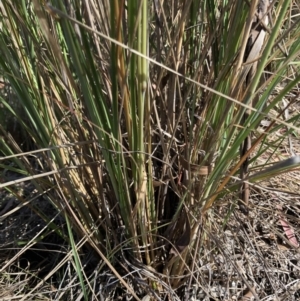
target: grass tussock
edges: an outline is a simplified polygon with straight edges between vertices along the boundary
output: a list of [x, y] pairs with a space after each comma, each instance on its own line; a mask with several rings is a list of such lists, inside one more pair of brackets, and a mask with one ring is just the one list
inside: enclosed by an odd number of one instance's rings
[[[299, 134], [299, 38], [298, 5], [296, 1], [195, 1], [191, 0], [153, 1], [82, 1], [72, 0], [44, 2], [3, 0], [0, 5], [0, 61], [1, 81], [0, 168], [4, 202], [1, 206], [0, 218], [6, 238], [0, 238], [7, 262], [0, 268], [0, 282], [6, 285], [4, 298], [17, 297], [24, 300], [115, 300], [129, 296], [137, 300], [194, 300], [225, 299], [253, 297], [258, 300], [277, 295], [296, 299], [299, 288], [294, 283], [299, 269], [283, 279], [273, 273], [275, 267], [289, 270], [289, 265], [284, 266], [282, 252], [267, 249], [272, 244], [279, 250], [285, 248], [290, 259], [298, 247], [299, 209], [296, 186], [282, 187], [273, 184], [287, 179], [286, 172], [297, 183], [291, 171], [300, 166], [296, 140]], [[28, 227], [12, 236], [11, 224], [23, 227], [26, 214]], [[270, 259], [267, 263], [264, 256], [269, 252]], [[295, 254], [295, 267], [300, 260]]]

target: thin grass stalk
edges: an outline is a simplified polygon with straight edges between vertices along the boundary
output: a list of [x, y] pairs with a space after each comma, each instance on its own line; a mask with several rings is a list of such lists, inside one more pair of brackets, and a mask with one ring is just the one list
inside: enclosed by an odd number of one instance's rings
[[[137, 124], [138, 122], [137, 150], [138, 151], [137, 158], [137, 173], [136, 184], [137, 198], [138, 214], [137, 218], [140, 226], [142, 241], [143, 239], [143, 246], [145, 249], [145, 255], [147, 264], [150, 264], [151, 261], [148, 248], [149, 243], [148, 238], [151, 234], [150, 228], [151, 220], [148, 195], [147, 194], [147, 177], [145, 167], [145, 154], [144, 156], [145, 149], [144, 145], [145, 141], [145, 123], [144, 119], [145, 115], [145, 107], [147, 107], [149, 99], [148, 94], [148, 82], [149, 74], [148, 61], [142, 57], [138, 57], [137, 68], [137, 113], [138, 117]], [[138, 47], [138, 51], [144, 55], [148, 55], [148, 19], [147, 15], [148, 7], [146, 0], [142, 0], [140, 6], [141, 13], [140, 14], [140, 25], [138, 28], [138, 36], [137, 41]]]
[[82, 269], [79, 256], [74, 239], [72, 231], [72, 228], [67, 215], [65, 215], [65, 218], [67, 225], [70, 241], [74, 259], [75, 261], [75, 267], [79, 280], [81, 288], [83, 293], [84, 299], [85, 301], [89, 300], [88, 297], [88, 296], [82, 273]]

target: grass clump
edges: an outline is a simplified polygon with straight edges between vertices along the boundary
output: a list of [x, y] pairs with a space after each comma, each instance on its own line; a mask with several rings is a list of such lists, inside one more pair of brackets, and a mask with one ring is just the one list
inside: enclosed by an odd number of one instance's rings
[[[4, 176], [23, 174], [16, 182], [31, 182], [28, 195], [20, 194], [17, 199], [22, 208], [29, 205], [45, 228], [19, 248], [15, 246], [16, 256], [0, 270], [3, 274], [24, 252], [37, 246], [50, 250], [46, 245], [57, 239], [62, 246], [61, 253], [44, 275], [28, 284], [22, 300], [27, 300], [46, 283], [52, 283], [53, 293], [43, 295], [62, 300], [100, 300], [104, 296], [113, 299], [128, 294], [139, 300], [148, 297], [157, 300], [189, 300], [190, 289], [197, 284], [201, 297], [225, 298], [225, 294], [243, 296], [246, 287], [257, 300], [276, 291], [274, 282], [272, 289], [255, 287], [253, 280], [241, 273], [233, 258], [230, 240], [237, 225], [251, 236], [255, 232], [241, 217], [240, 207], [248, 220], [254, 217], [250, 214], [260, 212], [256, 201], [264, 201], [264, 195], [254, 197], [259, 181], [265, 181], [299, 166], [299, 157], [281, 153], [280, 148], [298, 129], [298, 112], [287, 114], [297, 101], [299, 45], [299, 23], [294, 19], [299, 7], [292, 1], [183, 1], [83, 1], [69, 0], [48, 2], [3, 0], [0, 7], [2, 16], [0, 36], [0, 69], [3, 77], [19, 102], [21, 109], [17, 108], [4, 96], [0, 102], [23, 130], [22, 138], [31, 143], [22, 144], [7, 124], [1, 124], [1, 167]], [[239, 285], [231, 292], [221, 293], [216, 272], [211, 282], [206, 274], [219, 262], [239, 276]], [[0, 186], [14, 196], [16, 183], [8, 178]], [[237, 246], [239, 255], [254, 241], [250, 238]], [[283, 236], [290, 247], [296, 242], [287, 237]], [[226, 283], [233, 285], [228, 273]], [[250, 51], [258, 46], [255, 57]], [[263, 38], [254, 40], [254, 33]]]

